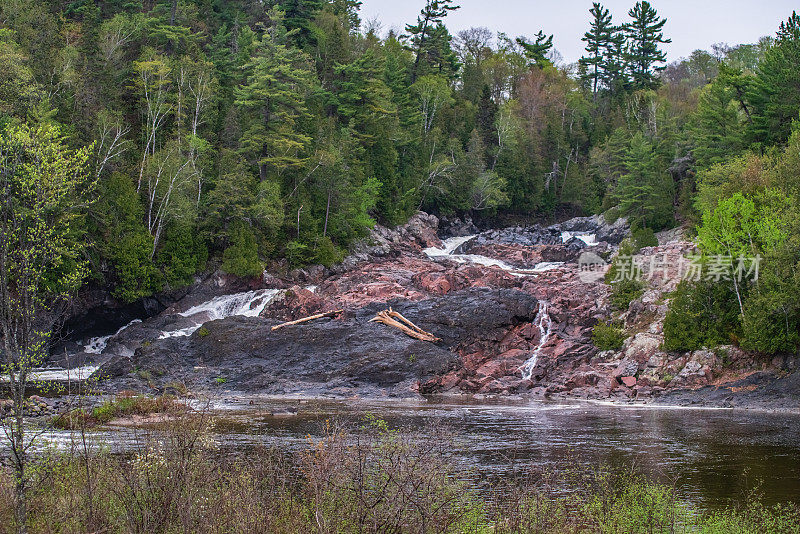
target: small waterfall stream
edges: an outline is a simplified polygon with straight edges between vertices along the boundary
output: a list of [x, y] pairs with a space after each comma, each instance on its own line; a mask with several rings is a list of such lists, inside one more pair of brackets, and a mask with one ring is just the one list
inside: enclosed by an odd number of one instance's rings
[[141, 319], [135, 319], [127, 324], [119, 328], [115, 333], [98, 337], [94, 337], [88, 340], [84, 346], [84, 352], [92, 354], [102, 354], [107, 345], [108, 340], [117, 335], [132, 325], [143, 322]]
[[542, 347], [547, 343], [551, 335], [553, 323], [548, 311], [548, 303], [544, 301], [539, 301], [539, 309], [534, 321], [540, 332], [540, 340], [538, 344], [534, 349], [531, 356], [519, 369], [522, 373], [522, 377], [529, 380], [532, 378], [534, 369], [536, 368]]
[[194, 324], [190, 326], [174, 330], [164, 331], [160, 334], [160, 339], [175, 337], [188, 336], [200, 328], [205, 322], [237, 316], [257, 317], [263, 310], [282, 291], [277, 289], [264, 289], [228, 295], [220, 296], [190, 308], [178, 315], [191, 319]]
[[465, 263], [469, 262], [485, 266], [495, 266], [519, 276], [547, 271], [561, 266], [564, 262], [541, 262], [531, 269], [517, 268], [497, 259], [475, 254], [455, 254], [454, 252], [463, 244], [477, 236], [471, 234], [470, 236], [456, 237], [446, 239], [442, 241], [443, 248], [430, 247], [423, 250], [424, 254], [433, 259], [446, 257], [460, 263]]

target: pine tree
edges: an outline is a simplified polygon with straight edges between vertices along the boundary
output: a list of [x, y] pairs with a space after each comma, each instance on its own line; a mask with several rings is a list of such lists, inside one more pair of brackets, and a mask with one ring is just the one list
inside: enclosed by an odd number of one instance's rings
[[415, 83], [420, 74], [420, 65], [423, 58], [427, 56], [429, 52], [433, 47], [431, 45], [432, 37], [436, 36], [434, 32], [449, 12], [461, 8], [457, 5], [453, 5], [453, 0], [426, 0], [426, 4], [418, 16], [416, 24], [406, 26], [405, 30], [410, 38], [411, 42], [411, 48], [415, 54], [415, 58], [413, 66], [411, 70], [411, 84]]
[[673, 180], [664, 170], [664, 166], [652, 143], [638, 132], [631, 140], [625, 159], [626, 172], [619, 179], [615, 193], [619, 203], [620, 212], [627, 217], [632, 224], [657, 230], [667, 227], [673, 220]]
[[590, 10], [593, 19], [590, 25], [590, 30], [584, 34], [583, 40], [586, 44], [585, 49], [588, 55], [580, 58], [579, 63], [585, 71], [580, 78], [590, 87], [595, 98], [601, 86], [602, 81], [607, 72], [607, 59], [613, 48], [614, 28], [610, 12], [599, 3], [595, 2]]
[[657, 65], [666, 62], [666, 54], [658, 45], [671, 43], [671, 39], [664, 39], [663, 30], [667, 20], [659, 17], [656, 10], [646, 1], [639, 1], [629, 12], [632, 21], [624, 25], [624, 31], [627, 36], [629, 48], [627, 58], [631, 70], [633, 89], [653, 89], [658, 87], [660, 83], [655, 74], [666, 67]]
[[553, 64], [546, 57], [553, 47], [553, 35], [546, 36], [541, 29], [535, 36], [535, 41], [532, 42], [524, 37], [518, 37], [515, 42], [521, 47], [524, 54], [528, 59], [531, 65], [542, 67]]
[[262, 37], [256, 45], [255, 55], [246, 67], [250, 73], [245, 85], [236, 90], [236, 104], [249, 113], [241, 141], [243, 150], [258, 165], [261, 181], [267, 180], [270, 169], [279, 173], [285, 168], [301, 166], [304, 160], [302, 153], [312, 138], [298, 129], [298, 122], [309, 116], [306, 104], [306, 94], [310, 92], [315, 82], [315, 77], [308, 56], [300, 50], [286, 44], [287, 32], [278, 21]]
[[605, 69], [601, 80], [604, 86], [608, 88], [612, 95], [616, 95], [622, 93], [628, 89], [631, 83], [629, 74], [630, 70], [628, 62], [628, 47], [625, 32], [623, 26], [616, 26], [612, 29], [609, 47], [606, 49], [604, 61]]
[[755, 83], [749, 94], [749, 99], [752, 103], [752, 125], [749, 132], [751, 141], [761, 143], [767, 146], [779, 143], [785, 143], [790, 134], [792, 122], [800, 116], [800, 47], [800, 17], [794, 12], [789, 19], [781, 24], [774, 47], [768, 50], [759, 65]]

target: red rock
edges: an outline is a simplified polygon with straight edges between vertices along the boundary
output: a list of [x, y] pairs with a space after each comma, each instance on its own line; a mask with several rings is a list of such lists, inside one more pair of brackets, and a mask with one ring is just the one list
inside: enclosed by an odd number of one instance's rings
[[634, 387], [636, 385], [637, 381], [636, 377], [628, 376], [623, 376], [625, 377], [620, 377], [620, 381], [626, 386], [630, 388]]

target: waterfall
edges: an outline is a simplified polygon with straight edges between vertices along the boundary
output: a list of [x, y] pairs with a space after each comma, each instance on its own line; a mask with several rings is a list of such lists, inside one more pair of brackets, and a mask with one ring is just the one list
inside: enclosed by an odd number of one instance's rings
[[539, 309], [534, 321], [540, 332], [540, 339], [539, 343], [534, 349], [531, 356], [519, 369], [522, 373], [522, 377], [529, 380], [532, 378], [533, 372], [537, 365], [540, 353], [543, 346], [547, 343], [552, 332], [552, 320], [548, 312], [548, 303], [543, 301], [539, 301]]
[[455, 251], [463, 244], [473, 239], [475, 235], [470, 236], [454, 237], [442, 241], [443, 248], [430, 247], [423, 250], [424, 254], [433, 259], [446, 257], [458, 263], [474, 263], [479, 265], [499, 267], [504, 270], [509, 271], [518, 276], [524, 276], [528, 274], [538, 273], [553, 269], [561, 266], [564, 262], [541, 262], [531, 269], [527, 269], [517, 268], [497, 259], [475, 254], [454, 254]]
[[178, 315], [184, 317], [191, 318], [194, 324], [184, 328], [162, 332], [159, 339], [174, 337], [189, 336], [206, 322], [236, 316], [258, 317], [263, 310], [282, 291], [275, 289], [264, 289], [217, 297], [193, 307]]
[[102, 354], [106, 347], [109, 339], [119, 334], [126, 329], [134, 324], [141, 323], [142, 319], [134, 319], [129, 323], [119, 328], [115, 333], [104, 336], [90, 338], [84, 346], [84, 352], [92, 354]]
[[574, 234], [565, 230], [561, 235], [562, 243], [566, 243], [567, 242], [574, 237], [584, 242], [588, 246], [596, 246], [598, 243], [596, 239], [596, 234]]

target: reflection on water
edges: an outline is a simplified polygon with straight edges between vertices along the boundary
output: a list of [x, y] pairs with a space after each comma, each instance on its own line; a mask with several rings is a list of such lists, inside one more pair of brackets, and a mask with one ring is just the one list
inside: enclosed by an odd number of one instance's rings
[[240, 412], [234, 404], [220, 421], [219, 429], [226, 433], [226, 441], [237, 448], [258, 442], [294, 450], [307, 446], [307, 436], [319, 436], [322, 424], [327, 418], [358, 422], [367, 413], [373, 413], [396, 427], [417, 429], [428, 439], [437, 439], [435, 427], [444, 428], [453, 434], [455, 452], [466, 467], [489, 479], [527, 468], [551, 472], [577, 467], [591, 469], [599, 465], [636, 468], [665, 482], [674, 482], [683, 496], [702, 508], [716, 508], [744, 498], [758, 485], [766, 504], [800, 499], [800, 416], [715, 410], [664, 409], [567, 404], [529, 403], [514, 405], [466, 404], [449, 399], [420, 403], [367, 402], [267, 403]]
[[[440, 439], [441, 428], [452, 434], [454, 453], [465, 468], [484, 481], [529, 469], [553, 473], [573, 468], [592, 469], [600, 465], [620, 468], [632, 466], [662, 481], [677, 484], [680, 494], [700, 508], [717, 508], [744, 499], [757, 486], [767, 504], [800, 499], [800, 416], [713, 410], [662, 409], [639, 407], [618, 407], [584, 404], [526, 403], [472, 403], [449, 398], [426, 401], [329, 401], [255, 400], [245, 399], [217, 403], [219, 442], [230, 450], [243, 450], [259, 443], [289, 451], [308, 447], [308, 437], [320, 437], [323, 423], [328, 419], [359, 424], [369, 412], [387, 421], [392, 427], [418, 430], [424, 439]], [[130, 429], [121, 431], [117, 445], [130, 444]]]

